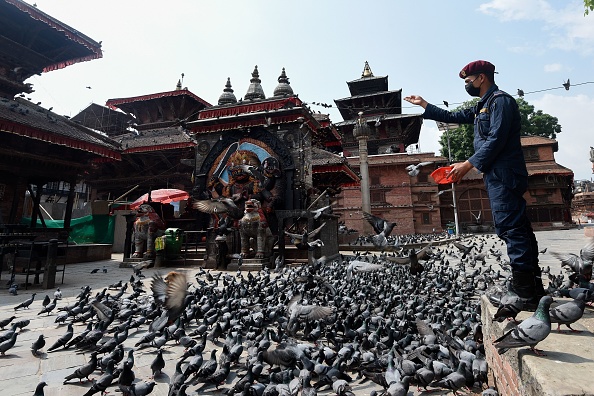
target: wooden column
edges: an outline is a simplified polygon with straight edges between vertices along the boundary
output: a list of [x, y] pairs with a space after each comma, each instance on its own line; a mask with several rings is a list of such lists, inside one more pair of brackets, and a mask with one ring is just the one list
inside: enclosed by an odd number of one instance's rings
[[63, 227], [66, 230], [70, 229], [73, 207], [75, 195], [76, 180], [69, 180], [69, 191], [65, 211]]

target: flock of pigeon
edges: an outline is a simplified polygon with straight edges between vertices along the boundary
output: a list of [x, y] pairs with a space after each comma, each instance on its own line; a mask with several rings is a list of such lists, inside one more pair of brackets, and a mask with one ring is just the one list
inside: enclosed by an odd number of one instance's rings
[[[176, 271], [146, 279], [137, 267], [128, 282], [121, 281], [95, 293], [87, 286], [66, 306], [57, 290], [54, 298], [41, 302], [34, 295], [14, 307], [15, 316], [0, 319], [0, 345], [0, 361], [14, 346], [29, 323], [30, 312], [55, 317], [55, 324], [66, 329], [58, 339], [46, 339], [42, 333], [30, 348], [33, 355], [83, 353], [89, 356], [88, 362], [76, 368], [61, 383], [48, 386], [76, 386], [92, 376], [97, 378], [82, 391], [87, 396], [117, 389], [125, 395], [148, 396], [166, 378], [169, 395], [217, 394], [258, 396], [335, 394], [341, 396], [361, 394], [363, 388], [372, 395], [405, 396], [414, 385], [419, 392], [426, 390], [449, 390], [455, 393], [466, 388], [483, 395], [498, 394], [489, 381], [483, 341], [479, 295], [485, 293], [500, 307], [495, 319], [515, 318], [522, 305], [500, 285], [506, 280], [506, 263], [501, 263], [502, 271], [482, 264], [487, 253], [500, 260], [502, 243], [494, 236], [468, 237], [464, 244], [452, 241], [440, 246], [429, 245], [419, 251], [404, 245], [378, 254], [357, 251], [332, 260], [322, 257], [300, 267], [286, 267], [276, 272], [266, 269], [256, 272], [213, 272], [201, 269], [192, 277], [189, 272]], [[574, 297], [573, 301], [550, 309], [552, 297], [544, 297], [534, 315], [519, 323], [494, 343], [500, 354], [513, 348], [528, 347], [537, 353], [536, 345], [551, 333], [551, 322], [569, 327], [583, 315], [585, 304], [592, 301], [593, 286], [590, 281], [594, 249], [594, 241], [584, 247], [580, 255], [561, 255], [563, 264], [571, 269], [571, 277], [549, 275], [549, 292]], [[136, 378], [135, 358], [151, 355], [151, 378]], [[387, 239], [393, 226], [386, 224], [375, 229]], [[34, 395], [41, 396], [46, 383], [40, 382]]]

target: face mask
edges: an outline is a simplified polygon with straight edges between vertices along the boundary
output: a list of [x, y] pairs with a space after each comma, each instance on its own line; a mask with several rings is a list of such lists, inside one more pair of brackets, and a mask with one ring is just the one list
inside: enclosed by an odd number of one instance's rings
[[466, 88], [466, 92], [469, 94], [467, 95], [480, 97], [481, 95], [481, 87], [476, 87], [473, 85], [472, 85], [476, 79], [476, 77], [474, 80], [467, 82], [464, 88]]

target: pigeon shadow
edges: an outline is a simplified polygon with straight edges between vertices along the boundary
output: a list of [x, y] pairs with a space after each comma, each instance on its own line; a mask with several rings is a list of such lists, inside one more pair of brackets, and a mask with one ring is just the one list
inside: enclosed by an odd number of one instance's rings
[[[543, 352], [547, 355], [542, 358], [554, 360], [565, 363], [589, 363], [594, 362], [594, 360], [592, 359], [585, 358], [581, 356], [570, 353], [558, 351], [550, 351], [544, 350]], [[529, 350], [523, 353], [528, 353]]]
[[154, 381], [158, 383], [165, 383], [169, 384], [171, 382], [171, 378], [165, 373], [161, 373], [154, 377], [153, 378]]

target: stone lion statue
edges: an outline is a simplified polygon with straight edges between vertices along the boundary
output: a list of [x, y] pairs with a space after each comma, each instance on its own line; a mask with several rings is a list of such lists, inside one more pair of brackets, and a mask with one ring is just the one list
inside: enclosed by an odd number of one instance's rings
[[245, 202], [244, 216], [239, 221], [239, 228], [241, 244], [241, 257], [254, 257], [259, 259], [267, 257], [270, 257], [274, 238], [265, 217], [258, 200], [254, 199], [250, 199]]
[[135, 258], [154, 258], [155, 256], [154, 242], [160, 231], [165, 229], [165, 224], [160, 217], [151, 206], [147, 204], [144, 204], [139, 206], [133, 228], [134, 230], [134, 238], [135, 250], [133, 256]]

